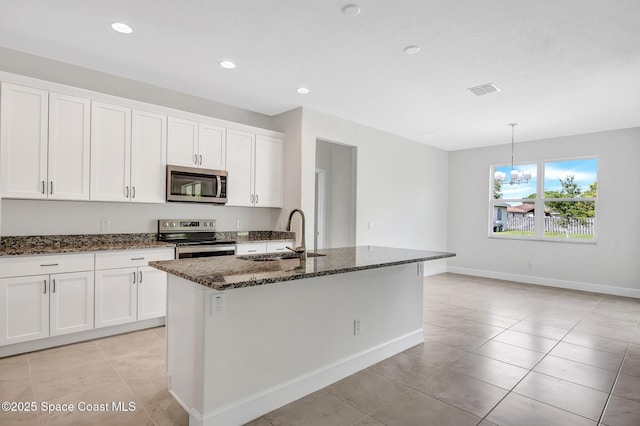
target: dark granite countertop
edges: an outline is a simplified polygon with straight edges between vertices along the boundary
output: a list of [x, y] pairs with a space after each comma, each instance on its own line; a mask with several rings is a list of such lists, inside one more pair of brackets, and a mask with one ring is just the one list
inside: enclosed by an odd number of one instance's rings
[[129, 250], [159, 248], [174, 248], [175, 244], [166, 243], [157, 241], [157, 233], [143, 233], [141, 234], [88, 234], [66, 235], [20, 236], [10, 236], [2, 237], [0, 248], [0, 256], [34, 255], [47, 254], [56, 254], [100, 251]]
[[[452, 257], [456, 255], [452, 253], [372, 246], [359, 246], [321, 250], [316, 253], [326, 256], [309, 257], [302, 264], [298, 258], [284, 259], [277, 259], [278, 255], [230, 256], [150, 262], [148, 265], [213, 289], [225, 290], [302, 279], [326, 275], [337, 274]], [[266, 259], [270, 257], [269, 260], [256, 261], [251, 259], [257, 258]]]

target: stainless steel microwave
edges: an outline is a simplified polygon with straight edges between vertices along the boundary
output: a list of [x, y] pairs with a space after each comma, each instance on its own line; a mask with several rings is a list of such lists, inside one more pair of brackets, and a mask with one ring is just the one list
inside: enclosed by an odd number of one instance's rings
[[225, 171], [187, 167], [167, 165], [167, 201], [188, 202], [196, 202], [222, 204], [227, 203], [227, 181], [228, 173]]

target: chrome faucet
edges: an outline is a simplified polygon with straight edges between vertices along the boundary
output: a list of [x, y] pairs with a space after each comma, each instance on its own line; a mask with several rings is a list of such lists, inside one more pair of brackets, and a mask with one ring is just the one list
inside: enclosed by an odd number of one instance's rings
[[291, 223], [294, 213], [298, 212], [301, 217], [301, 246], [293, 248], [287, 246], [286, 248], [298, 254], [300, 254], [300, 258], [301, 262], [306, 261], [307, 254], [306, 250], [305, 239], [305, 218], [304, 214], [301, 209], [295, 208], [297, 209], [292, 210], [289, 216], [287, 224], [287, 231], [291, 232]]

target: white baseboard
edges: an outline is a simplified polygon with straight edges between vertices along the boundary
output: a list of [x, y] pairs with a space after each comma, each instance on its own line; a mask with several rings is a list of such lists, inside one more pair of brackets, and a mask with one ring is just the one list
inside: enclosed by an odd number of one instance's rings
[[423, 276], [430, 276], [444, 273], [448, 272], [448, 268], [447, 265], [441, 265], [433, 267], [427, 267], [425, 262], [425, 266], [423, 272]]
[[465, 275], [476, 276], [517, 282], [576, 290], [591, 292], [596, 293], [636, 298], [640, 298], [640, 289], [636, 289], [573, 281], [541, 277], [484, 270], [451, 266], [448, 266], [447, 272]]
[[0, 357], [4, 357], [24, 353], [85, 341], [150, 328], [161, 326], [165, 324], [165, 316], [162, 317], [139, 321], [113, 326], [88, 330], [86, 331], [51, 337], [13, 344], [0, 347]]
[[[208, 413], [203, 416], [197, 413], [190, 414], [190, 425], [217, 426], [235, 425], [244, 424], [273, 410], [318, 390], [374, 364], [423, 342], [424, 341], [423, 328], [410, 333], [362, 352], [336, 362], [289, 381], [252, 395]], [[189, 408], [185, 407], [189, 413]]]

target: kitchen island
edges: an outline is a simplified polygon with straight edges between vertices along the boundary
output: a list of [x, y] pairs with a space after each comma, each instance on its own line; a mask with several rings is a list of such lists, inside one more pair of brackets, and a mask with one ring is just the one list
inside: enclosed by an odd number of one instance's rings
[[167, 369], [170, 377], [169, 390], [189, 413], [191, 425], [240, 425], [417, 344], [423, 341], [422, 318], [423, 262], [454, 256], [450, 253], [368, 246], [321, 250], [302, 261], [298, 258], [279, 255], [236, 256], [151, 262], [150, 265], [169, 273], [167, 319]]

